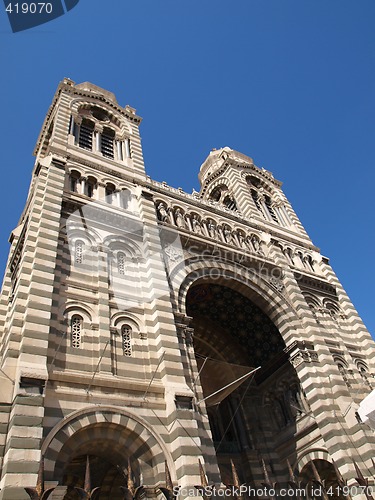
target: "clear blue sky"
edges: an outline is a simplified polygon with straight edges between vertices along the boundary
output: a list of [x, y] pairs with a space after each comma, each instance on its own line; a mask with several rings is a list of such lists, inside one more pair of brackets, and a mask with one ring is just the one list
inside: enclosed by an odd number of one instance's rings
[[374, 200], [375, 4], [373, 0], [151, 0], [80, 0], [78, 6], [58, 19], [34, 29], [12, 34], [4, 9], [0, 13], [1, 103], [2, 110], [1, 157], [3, 173], [1, 186], [0, 267], [4, 267], [8, 249], [7, 238], [18, 219], [25, 201], [33, 163], [32, 151], [44, 117], [59, 81], [66, 76], [77, 82], [90, 81], [115, 93], [120, 104], [133, 106], [144, 119], [141, 128], [147, 173], [152, 177], [188, 191], [198, 188], [197, 174], [201, 164], [211, 149], [227, 145], [253, 157], [256, 164], [269, 170], [284, 183], [284, 190], [313, 240], [327, 256], [370, 331], [375, 333], [374, 306]]

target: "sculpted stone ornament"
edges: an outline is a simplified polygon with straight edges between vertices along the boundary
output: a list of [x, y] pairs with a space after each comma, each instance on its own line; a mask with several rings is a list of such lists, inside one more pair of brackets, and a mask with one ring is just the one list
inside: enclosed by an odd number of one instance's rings
[[181, 228], [185, 228], [186, 226], [184, 218], [180, 209], [177, 209], [175, 213], [175, 215], [176, 225]]
[[237, 237], [239, 244], [240, 248], [244, 248], [246, 247], [245, 242], [245, 238], [241, 232], [239, 232], [237, 233]]
[[215, 239], [217, 235], [217, 229], [215, 223], [213, 221], [209, 221], [207, 225], [208, 231], [210, 236]]
[[172, 245], [165, 247], [164, 251], [167, 256], [172, 263], [176, 262], [182, 259], [183, 257], [183, 252], [179, 249]]
[[193, 232], [200, 234], [201, 232], [201, 225], [196, 216], [193, 216], [192, 221], [191, 219]]
[[226, 227], [224, 227], [223, 231], [224, 239], [227, 243], [231, 243], [232, 241], [232, 234], [230, 228]]
[[169, 222], [169, 218], [165, 205], [162, 203], [160, 203], [157, 208], [158, 216], [159, 214], [159, 219], [163, 222]]
[[269, 282], [277, 291], [281, 292], [283, 291], [285, 287], [283, 282], [282, 279], [272, 276], [269, 278]]

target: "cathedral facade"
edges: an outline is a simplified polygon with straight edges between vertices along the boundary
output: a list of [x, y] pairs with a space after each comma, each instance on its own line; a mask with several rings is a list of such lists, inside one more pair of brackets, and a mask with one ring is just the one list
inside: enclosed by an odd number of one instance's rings
[[375, 434], [357, 416], [358, 403], [374, 388], [375, 345], [329, 264], [310, 239], [281, 188], [281, 183], [268, 171], [256, 167], [250, 157], [226, 147], [211, 151], [199, 172], [201, 191], [190, 194], [153, 180], [145, 174], [139, 130], [141, 119], [130, 106], [121, 107], [113, 94], [90, 83], [77, 84], [66, 78], [59, 86], [42, 127], [35, 150], [36, 161], [25, 209], [10, 238], [11, 245], [0, 302], [0, 499], [23, 500], [31, 497], [24, 488], [54, 488], [49, 498], [79, 499], [77, 488], [83, 488], [87, 463], [91, 472], [91, 486], [99, 488], [94, 498], [116, 500], [124, 497], [121, 488], [133, 481], [135, 486], [143, 485], [145, 497], [156, 498], [169, 473], [173, 485], [188, 488], [208, 480], [218, 485], [240, 483], [256, 487], [266, 483], [283, 485], [292, 479], [305, 486], [314, 479], [337, 489], [330, 498], [364, 498], [360, 493], [340, 494], [340, 484], [354, 485], [359, 470], [365, 479], [373, 478]]

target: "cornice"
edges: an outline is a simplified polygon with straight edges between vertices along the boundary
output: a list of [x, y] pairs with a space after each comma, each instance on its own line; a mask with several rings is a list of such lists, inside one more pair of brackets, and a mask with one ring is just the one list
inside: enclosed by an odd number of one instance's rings
[[63, 83], [61, 88], [66, 92], [72, 95], [77, 95], [83, 97], [89, 98], [98, 101], [103, 102], [124, 116], [130, 121], [135, 123], [138, 125], [141, 123], [142, 119], [141, 117], [133, 113], [127, 112], [127, 107], [123, 108], [101, 94], [87, 90], [79, 89], [77, 87], [66, 84]]
[[337, 292], [336, 287], [329, 283], [318, 278], [310, 276], [307, 276], [298, 271], [299, 272], [295, 273], [297, 281], [305, 287], [310, 289], [323, 291], [332, 296], [337, 297]]

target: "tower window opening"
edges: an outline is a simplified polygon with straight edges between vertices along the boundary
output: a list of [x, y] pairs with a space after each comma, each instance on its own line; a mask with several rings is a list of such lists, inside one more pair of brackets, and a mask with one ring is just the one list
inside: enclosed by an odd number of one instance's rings
[[71, 347], [75, 348], [79, 348], [81, 347], [82, 335], [82, 325], [83, 321], [81, 316], [76, 315], [72, 317], [71, 324]]
[[369, 380], [369, 374], [367, 368], [362, 363], [358, 363], [357, 366], [359, 373], [361, 376], [365, 384], [366, 385], [371, 388], [372, 388], [372, 385]]
[[277, 217], [273, 208], [271, 199], [270, 197], [266, 195], [265, 198], [265, 204], [269, 213], [271, 217], [274, 222], [279, 223], [279, 221]]
[[132, 353], [131, 338], [132, 328], [128, 325], [123, 325], [121, 329], [122, 347], [124, 357], [125, 356], [131, 357]]
[[79, 147], [89, 150], [92, 150], [93, 139], [94, 125], [90, 120], [84, 119], [81, 124], [80, 126], [79, 139]]
[[105, 127], [101, 135], [101, 151], [103, 155], [104, 156], [108, 158], [114, 158], [114, 141], [115, 133], [113, 130], [106, 128]]
[[124, 142], [125, 150], [125, 157], [127, 158], [131, 158], [131, 150], [130, 139], [128, 138], [126, 138]]
[[70, 182], [70, 191], [76, 193], [78, 192], [78, 187], [79, 183], [80, 175], [78, 172], [74, 171], [72, 172], [71, 172], [69, 180]]
[[252, 189], [251, 190], [251, 195], [253, 199], [255, 205], [258, 210], [263, 216], [264, 218], [264, 215], [261, 207], [260, 202], [258, 198], [258, 194], [256, 190]]
[[210, 196], [210, 200], [211, 199], [214, 201], [219, 202], [221, 195], [222, 190], [220, 188], [216, 188], [211, 192]]
[[106, 199], [107, 203], [112, 204], [113, 204], [115, 197], [115, 193], [116, 189], [114, 185], [109, 183], [109, 184], [106, 185], [105, 192]]
[[341, 375], [344, 381], [348, 388], [352, 387], [348, 376], [347, 368], [340, 360], [336, 360], [336, 364]]
[[226, 196], [223, 202], [224, 206], [231, 210], [237, 210], [237, 207], [235, 202], [230, 196]]
[[86, 194], [88, 197], [93, 198], [96, 184], [96, 180], [92, 178], [89, 178], [86, 183]]

